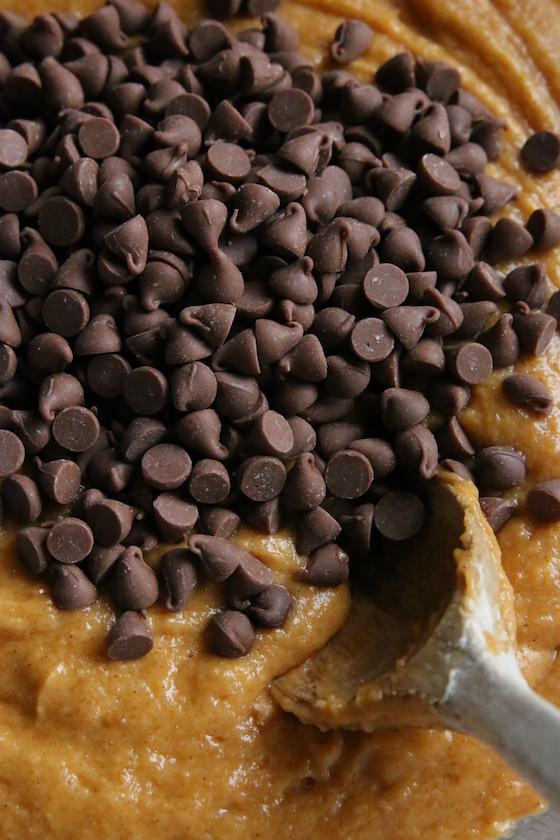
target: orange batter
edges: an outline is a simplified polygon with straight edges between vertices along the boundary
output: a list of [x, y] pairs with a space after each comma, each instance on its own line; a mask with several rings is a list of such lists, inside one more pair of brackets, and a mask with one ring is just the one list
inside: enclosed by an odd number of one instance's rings
[[[314, 840], [327, 834], [341, 840], [456, 840], [497, 837], [511, 821], [538, 807], [538, 799], [486, 748], [465, 737], [445, 732], [399, 731], [366, 736], [338, 731], [322, 734], [277, 710], [268, 695], [269, 681], [326, 642], [344, 620], [350, 599], [346, 589], [318, 590], [296, 583], [295, 572], [301, 565], [288, 534], [262, 539], [243, 531], [238, 540], [266, 561], [296, 597], [296, 609], [284, 629], [263, 634], [248, 657], [230, 662], [210, 656], [203, 647], [202, 630], [220, 598], [213, 584], [200, 587], [184, 615], [150, 610], [156, 648], [147, 658], [131, 663], [108, 663], [103, 648], [111, 612], [102, 602], [80, 613], [56, 612], [41, 584], [27, 580], [16, 567], [10, 533], [0, 537], [0, 840], [153, 840], [284, 840]], [[376, 32], [371, 49], [352, 69], [366, 79], [377, 65], [404, 47], [430, 58], [450, 61], [460, 67], [464, 84], [507, 122], [506, 147], [493, 173], [522, 185], [522, 192], [513, 213], [525, 217], [537, 206], [559, 207], [560, 174], [534, 179], [519, 169], [518, 148], [531, 130], [560, 129], [560, 11], [556, 0], [303, 0], [283, 3], [282, 11], [300, 31], [303, 50], [320, 61], [342, 17], [363, 17]], [[560, 642], [560, 528], [529, 523], [522, 512], [500, 534], [506, 571], [515, 589], [521, 660], [528, 678], [546, 696], [560, 704], [560, 670], [555, 655]], [[542, 378], [556, 398], [553, 412], [537, 422], [505, 402], [497, 387], [503, 371], [477, 392], [463, 419], [468, 433], [479, 445], [510, 444], [526, 452], [530, 482], [560, 476], [560, 342], [555, 338], [546, 358], [517, 366]], [[3, 8], [32, 14], [57, 8], [85, 12], [96, 4], [78, 0], [3, 0]], [[551, 281], [560, 286], [560, 257], [546, 256]], [[199, 14], [199, 2], [177, 0], [188, 21]]]

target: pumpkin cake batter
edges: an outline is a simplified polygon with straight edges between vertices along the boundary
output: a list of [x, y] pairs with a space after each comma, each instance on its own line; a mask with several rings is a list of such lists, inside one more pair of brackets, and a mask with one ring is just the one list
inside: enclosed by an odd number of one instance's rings
[[[347, 588], [321, 590], [297, 582], [296, 573], [303, 565], [287, 532], [265, 539], [243, 529], [234, 539], [269, 564], [278, 582], [288, 583], [296, 605], [284, 629], [262, 636], [248, 657], [228, 662], [205, 651], [202, 630], [220, 601], [214, 584], [199, 586], [184, 614], [149, 612], [156, 642], [154, 653], [136, 662], [108, 663], [103, 645], [112, 614], [102, 601], [79, 613], [58, 612], [51, 604], [42, 584], [26, 579], [16, 566], [10, 531], [0, 535], [0, 840], [124, 839], [233, 840], [240, 838], [318, 838], [327, 832], [342, 840], [458, 840], [497, 837], [516, 819], [540, 807], [538, 798], [488, 749], [463, 736], [447, 732], [401, 731], [365, 735], [337, 731], [322, 733], [277, 710], [268, 693], [269, 682], [324, 644], [343, 623], [350, 604]], [[519, 165], [518, 150], [531, 131], [560, 129], [560, 11], [555, 0], [302, 0], [282, 3], [281, 12], [299, 29], [303, 51], [321, 61], [342, 18], [361, 17], [375, 30], [371, 49], [350, 68], [366, 80], [380, 63], [403, 48], [457, 65], [464, 85], [507, 123], [504, 152], [489, 172], [521, 186], [520, 196], [511, 212], [525, 219], [535, 207], [557, 207], [560, 201], [560, 174], [531, 177]], [[520, 659], [528, 680], [545, 696], [560, 705], [560, 669], [555, 654], [560, 642], [560, 527], [534, 524], [521, 510], [499, 533], [506, 571], [515, 589]], [[550, 415], [538, 420], [509, 405], [499, 389], [503, 370], [478, 390], [461, 420], [476, 445], [509, 444], [526, 453], [529, 485], [560, 476], [560, 341], [555, 337], [545, 357], [517, 365], [518, 372], [530, 372], [546, 383], [556, 405]], [[80, 0], [32, 0], [25, 5], [26, 14], [67, 9], [87, 14], [96, 4]], [[551, 282], [560, 286], [560, 258], [553, 253], [544, 259]], [[189, 23], [200, 14], [198, 2], [175, 2]], [[18, 0], [3, 0], [3, 9], [22, 12]]]

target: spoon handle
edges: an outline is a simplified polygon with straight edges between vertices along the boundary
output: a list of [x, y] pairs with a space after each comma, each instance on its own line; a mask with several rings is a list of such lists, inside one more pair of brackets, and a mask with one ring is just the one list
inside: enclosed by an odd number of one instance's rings
[[446, 696], [439, 707], [440, 713], [450, 726], [478, 738], [493, 747], [505, 760], [514, 769], [555, 806], [560, 805], [560, 710], [542, 698], [529, 687], [511, 657], [501, 660], [485, 657], [470, 668], [455, 671]]

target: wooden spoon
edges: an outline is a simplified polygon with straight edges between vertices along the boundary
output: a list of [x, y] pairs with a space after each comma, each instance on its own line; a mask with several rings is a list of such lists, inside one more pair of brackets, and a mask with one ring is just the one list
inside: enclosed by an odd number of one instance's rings
[[477, 491], [473, 483], [443, 470], [430, 485], [430, 523], [419, 537], [371, 564], [378, 570], [353, 596], [351, 612], [344, 626], [322, 650], [275, 681], [272, 692], [281, 706], [305, 722], [324, 728], [342, 727], [367, 731], [388, 727], [414, 726], [451, 728], [474, 736], [487, 743], [549, 800], [560, 805], [560, 711], [531, 690], [521, 674], [516, 659], [513, 593], [501, 565], [500, 547], [480, 508]]

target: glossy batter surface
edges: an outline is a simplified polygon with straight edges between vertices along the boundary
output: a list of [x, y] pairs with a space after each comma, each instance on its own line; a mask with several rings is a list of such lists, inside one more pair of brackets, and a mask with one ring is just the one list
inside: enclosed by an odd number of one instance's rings
[[[9, 533], [0, 537], [0, 840], [125, 840], [257, 840], [314, 840], [327, 834], [340, 840], [461, 840], [498, 836], [512, 820], [539, 806], [537, 798], [489, 750], [464, 737], [443, 732], [401, 731], [364, 736], [354, 733], [320, 733], [277, 711], [268, 696], [269, 681], [322, 645], [343, 622], [348, 609], [348, 591], [319, 591], [297, 583], [296, 572], [302, 565], [287, 535], [262, 541], [245, 532], [239, 539], [265, 560], [295, 595], [297, 608], [284, 630], [264, 634], [248, 658], [229, 663], [206, 654], [201, 631], [219, 600], [213, 586], [201, 587], [183, 616], [150, 611], [156, 643], [153, 653], [136, 663], [108, 663], [102, 651], [111, 613], [101, 603], [75, 615], [55, 611], [42, 587], [25, 579], [16, 567]], [[560, 129], [560, 6], [552, 0], [301, 0], [282, 3], [282, 11], [299, 29], [304, 51], [320, 61], [342, 17], [363, 17], [376, 32], [371, 51], [352, 68], [365, 79], [377, 65], [403, 47], [433, 59], [446, 59], [461, 67], [463, 83], [507, 122], [506, 149], [494, 171], [521, 184], [523, 191], [513, 211], [525, 217], [537, 206], [560, 206], [560, 175], [530, 178], [518, 167], [518, 148], [531, 129]], [[515, 589], [520, 656], [528, 678], [546, 696], [560, 704], [560, 670], [555, 653], [560, 644], [560, 527], [532, 525], [521, 512], [500, 534], [506, 571]], [[539, 422], [506, 404], [498, 388], [502, 373], [476, 394], [464, 418], [467, 431], [479, 444], [503, 443], [524, 449], [529, 465], [528, 483], [560, 475], [560, 340], [556, 337], [546, 358], [517, 366], [542, 378], [555, 396], [555, 410]], [[76, 0], [42, 0], [24, 5], [29, 15], [58, 8], [86, 12], [96, 4]], [[545, 257], [551, 281], [560, 286], [560, 254]], [[176, 0], [188, 21], [199, 13], [199, 2]], [[22, 12], [21, 0], [2, 0], [2, 8]]]

